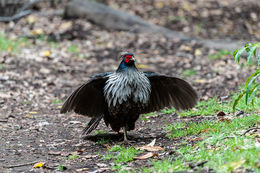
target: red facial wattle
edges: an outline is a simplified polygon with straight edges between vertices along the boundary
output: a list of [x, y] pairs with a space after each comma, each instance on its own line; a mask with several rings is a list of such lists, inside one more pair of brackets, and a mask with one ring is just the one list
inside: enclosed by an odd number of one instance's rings
[[124, 57], [127, 64], [131, 59], [132, 57], [132, 55], [125, 55], [125, 57]]
[[125, 55], [125, 61], [128, 63], [132, 57], [131, 55]]

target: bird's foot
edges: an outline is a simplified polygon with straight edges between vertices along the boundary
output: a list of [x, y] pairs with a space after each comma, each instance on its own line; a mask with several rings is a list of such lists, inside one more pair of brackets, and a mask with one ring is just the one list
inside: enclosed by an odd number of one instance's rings
[[127, 131], [125, 127], [123, 127], [123, 133], [124, 131], [123, 136], [120, 141], [123, 141], [119, 143], [125, 145], [132, 145], [130, 146], [134, 145], [132, 143], [136, 142], [133, 140], [129, 140], [128, 138]]
[[125, 140], [122, 139], [122, 141], [118, 143], [121, 145], [132, 146], [134, 145], [132, 144], [136, 142], [133, 140], [127, 140], [129, 139]]

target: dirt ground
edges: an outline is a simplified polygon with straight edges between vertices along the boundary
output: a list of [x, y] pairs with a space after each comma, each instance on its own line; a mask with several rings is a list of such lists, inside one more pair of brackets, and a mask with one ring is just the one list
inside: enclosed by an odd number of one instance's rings
[[[137, 63], [141, 70], [148, 71], [154, 71], [173, 76], [181, 77], [192, 83], [202, 99], [206, 100], [211, 97], [216, 96], [220, 98], [228, 96], [239, 87], [255, 67], [247, 67], [234, 64], [232, 55], [223, 55], [219, 58], [213, 57], [220, 51], [205, 48], [195, 42], [186, 43], [176, 40], [170, 40], [158, 35], [139, 34], [119, 31], [107, 31], [102, 28], [82, 19], [66, 20], [56, 14], [52, 8], [45, 7], [38, 12], [15, 23], [0, 23], [0, 29], [8, 37], [15, 39], [24, 37], [28, 38], [19, 50], [8, 52], [0, 51], [0, 61], [4, 66], [0, 71], [0, 134], [1, 138], [0, 153], [0, 172], [54, 172], [58, 165], [66, 165], [67, 171], [73, 172], [80, 171], [84, 172], [79, 168], [87, 168], [91, 172], [113, 172], [110, 167], [110, 162], [103, 160], [101, 156], [107, 152], [107, 147], [96, 142], [102, 138], [110, 139], [110, 145], [117, 144], [121, 138], [102, 122], [97, 129], [106, 131], [110, 134], [102, 135], [94, 135], [84, 139], [80, 138], [80, 133], [89, 118], [72, 113], [60, 114], [59, 109], [66, 97], [78, 86], [89, 79], [89, 77], [97, 73], [115, 70], [119, 64], [118, 53], [127, 50], [136, 54]], [[126, 11], [130, 13], [139, 15], [145, 19], [157, 24], [198, 37], [245, 40], [259, 40], [260, 22], [260, 8], [258, 0], [247, 2], [245, 6], [242, 1], [226, 1], [222, 3], [208, 0], [182, 2], [177, 0], [164, 2], [158, 1], [125, 1], [121, 0], [117, 3], [112, 1], [106, 4]], [[165, 136], [164, 127], [166, 123], [173, 122], [178, 119], [188, 121], [197, 121], [201, 119], [214, 118], [215, 115], [208, 117], [202, 115], [188, 118], [181, 118], [175, 115], [164, 115], [160, 112], [158, 116], [151, 118], [147, 121], [138, 120], [135, 130], [129, 133], [134, 141], [133, 145], [137, 146], [147, 144], [156, 138], [156, 144], [166, 149], [164, 152], [159, 153], [158, 160], [171, 154], [178, 140], [171, 140]], [[147, 160], [141, 161], [129, 162], [128, 167], [138, 167], [148, 165]], [[32, 164], [39, 161], [46, 162], [45, 168], [34, 169]], [[78, 152], [81, 157], [75, 160], [66, 159], [69, 154]], [[194, 70], [192, 75], [187, 75], [190, 69]], [[46, 40], [56, 40], [55, 44]], [[211, 54], [213, 58], [209, 58]]]

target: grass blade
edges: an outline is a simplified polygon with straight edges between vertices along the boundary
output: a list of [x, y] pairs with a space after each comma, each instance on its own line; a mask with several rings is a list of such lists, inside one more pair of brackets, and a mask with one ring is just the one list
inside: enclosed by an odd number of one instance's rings
[[260, 66], [260, 51], [258, 49], [258, 57], [257, 55], [258, 62], [258, 66]]
[[248, 104], [248, 98], [250, 94], [250, 87], [251, 89], [252, 83], [253, 85], [255, 81], [260, 74], [260, 73], [256, 74], [258, 73], [253, 73], [255, 74], [251, 79], [248, 84], [246, 90], [246, 104]]
[[251, 58], [254, 53], [255, 55], [256, 49], [256, 48], [260, 46], [260, 43], [256, 43], [254, 44], [250, 47], [250, 51], [248, 53], [247, 62], [249, 63]]
[[260, 83], [256, 84], [258, 85], [255, 85], [251, 91], [252, 91], [250, 96], [248, 100], [248, 103], [250, 103], [253, 98], [254, 98], [255, 94], [260, 87]]
[[245, 95], [245, 91], [243, 92], [238, 96], [234, 102], [233, 107], [233, 112], [235, 112], [235, 109], [240, 99]]
[[243, 51], [245, 51], [246, 47], [244, 47], [239, 49], [237, 50], [239, 51], [235, 51], [233, 55], [235, 55], [235, 56], [234, 59], [235, 57], [235, 62], [239, 62], [240, 57]]

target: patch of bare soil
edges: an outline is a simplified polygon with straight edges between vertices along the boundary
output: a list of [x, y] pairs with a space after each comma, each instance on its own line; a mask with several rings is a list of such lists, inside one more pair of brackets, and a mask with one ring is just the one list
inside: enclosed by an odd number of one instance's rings
[[[174, 76], [184, 76], [184, 71], [193, 69], [196, 75], [190, 75], [185, 77], [197, 90], [203, 100], [213, 96], [225, 96], [236, 90], [252, 69], [234, 64], [231, 55], [225, 55], [218, 59], [212, 60], [208, 58], [208, 54], [215, 54], [217, 50], [208, 50], [195, 42], [187, 43], [168, 39], [154, 35], [139, 34], [116, 31], [107, 31], [83, 20], [66, 21], [54, 14], [52, 9], [41, 9], [49, 15], [38, 13], [23, 19], [16, 23], [0, 24], [1, 30], [11, 38], [25, 37], [29, 38], [23, 48], [12, 53], [0, 52], [0, 63], [5, 67], [0, 70], [0, 167], [0, 172], [54, 172], [59, 165], [65, 165], [69, 172], [84, 172], [84, 168], [88, 168], [88, 171], [105, 172], [113, 172], [110, 168], [110, 161], [106, 161], [101, 158], [107, 151], [107, 146], [96, 143], [101, 138], [110, 139], [110, 144], [117, 144], [121, 136], [114, 133], [102, 123], [98, 128], [108, 131], [109, 135], [98, 135], [82, 139], [79, 136], [88, 118], [74, 114], [58, 114], [61, 104], [59, 99], [63, 100], [79, 85], [88, 80], [90, 76], [101, 72], [114, 71], [119, 64], [118, 53], [127, 50], [135, 53], [140, 69], [146, 71], [150, 70]], [[175, 147], [182, 139], [171, 140], [165, 136], [164, 125], [181, 119], [174, 115], [160, 115], [146, 122], [138, 120], [135, 131], [129, 133], [134, 141], [133, 145], [142, 145], [150, 143], [154, 139], [158, 139], [156, 144], [166, 149], [164, 152], [160, 152], [157, 159], [161, 159], [171, 154]], [[147, 160], [129, 162], [128, 167], [148, 166]], [[33, 168], [33, 162], [46, 162], [45, 167], [38, 169]], [[68, 155], [76, 153], [81, 156], [77, 159], [68, 161]], [[186, 121], [198, 121], [207, 117], [202, 116], [191, 118]], [[58, 42], [48, 42], [47, 38]], [[36, 31], [40, 32], [39, 36]]]

